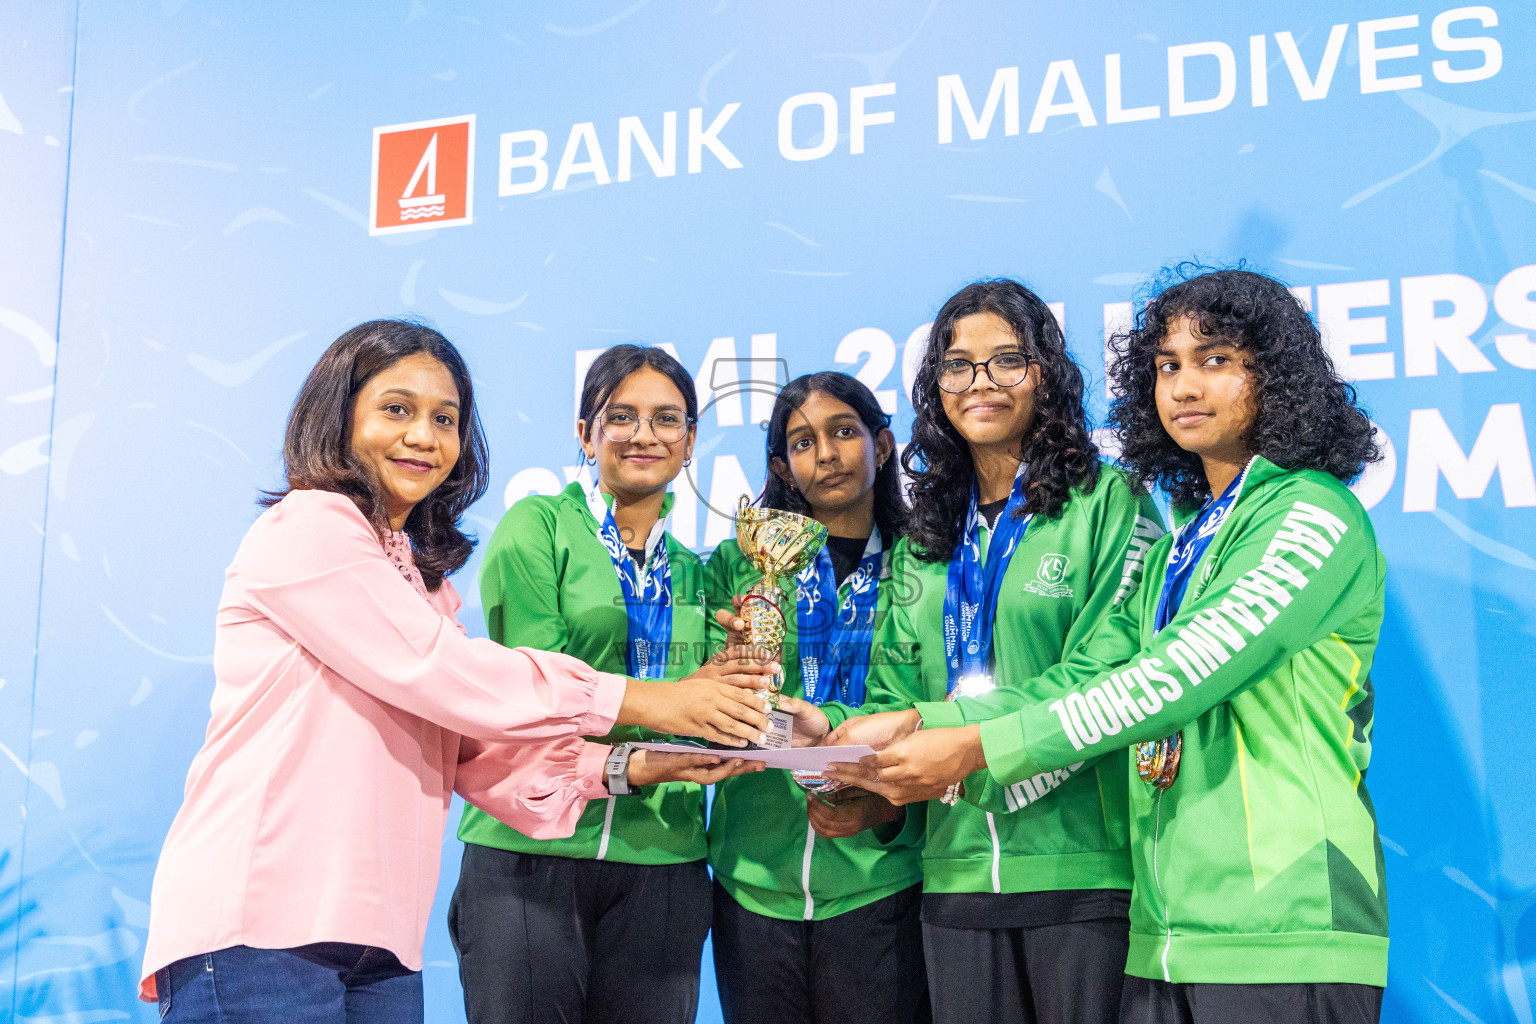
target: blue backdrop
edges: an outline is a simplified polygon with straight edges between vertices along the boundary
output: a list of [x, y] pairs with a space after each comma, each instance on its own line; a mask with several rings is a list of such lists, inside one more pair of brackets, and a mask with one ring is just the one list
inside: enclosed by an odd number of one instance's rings
[[[1359, 485], [1390, 563], [1371, 784], [1386, 848], [1393, 925], [1387, 1021], [1532, 1022], [1536, 971], [1536, 774], [1532, 771], [1536, 492], [1529, 445], [1536, 343], [1536, 10], [1527, 2], [1458, 8], [1419, 0], [1161, 5], [1105, 0], [1084, 17], [1059, 4], [584, 0], [542, 5], [413, 0], [353, 5], [156, 0], [80, 0], [0, 9], [0, 554], [0, 1004], [21, 1021], [79, 1024], [154, 1016], [133, 1000], [154, 863], [207, 719], [214, 612], [226, 564], [277, 472], [282, 423], [295, 390], [323, 346], [353, 322], [411, 311], [429, 317], [465, 349], [482, 392], [496, 483], [470, 517], [483, 537], [516, 496], [558, 487], [576, 471], [572, 394], [591, 351], [628, 339], [668, 343], [699, 376], [705, 414], [692, 486], [674, 512], [674, 532], [704, 551], [726, 534], [720, 510], [761, 479], [763, 401], [736, 385], [836, 365], [858, 372], [910, 424], [903, 369], [944, 297], [976, 276], [1019, 275], [1058, 308], [1103, 415], [1102, 339], [1157, 268], [1178, 258], [1243, 259], [1298, 286], [1390, 444], [1388, 460]], [[460, 849], [449, 837], [426, 970], [430, 1020], [462, 1020], [452, 953], [441, 921]], [[379, 189], [371, 160], [375, 128], [474, 116], [471, 197], [446, 129], [435, 166], [421, 166], [423, 137], [382, 136]], [[469, 210], [401, 222], [398, 199], [441, 194]], [[470, 629], [479, 630], [473, 562], [460, 577]], [[707, 971], [701, 1021], [718, 1019]], [[371, 234], [377, 215], [410, 230]]]

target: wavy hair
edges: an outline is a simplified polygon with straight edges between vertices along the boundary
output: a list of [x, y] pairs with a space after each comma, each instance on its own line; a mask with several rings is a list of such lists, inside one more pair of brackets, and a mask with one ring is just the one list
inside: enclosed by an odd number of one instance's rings
[[1211, 494], [1200, 456], [1180, 447], [1162, 426], [1156, 399], [1156, 352], [1170, 329], [1188, 317], [1198, 335], [1226, 340], [1240, 349], [1249, 377], [1255, 415], [1244, 440], [1247, 449], [1284, 469], [1312, 469], [1327, 472], [1346, 484], [1381, 457], [1368, 416], [1358, 405], [1356, 389], [1339, 376], [1312, 318], [1298, 299], [1280, 281], [1242, 268], [1214, 269], [1187, 261], [1165, 270], [1154, 284], [1157, 293], [1138, 314], [1131, 330], [1112, 339], [1113, 358], [1108, 372], [1117, 395], [1107, 420], [1121, 441], [1120, 462], [1145, 484], [1156, 484], [1181, 511], [1199, 507]]
[[[873, 437], [889, 427], [890, 419], [868, 387], [848, 374], [835, 371], [825, 371], [797, 377], [778, 393], [767, 427], [766, 445], [767, 475], [758, 503], [763, 507], [779, 509], [809, 516], [813, 512], [800, 492], [773, 472], [773, 459], [788, 463], [787, 432], [791, 415], [803, 405], [813, 392], [819, 392], [850, 407]], [[889, 546], [903, 534], [908, 510], [901, 490], [896, 459], [890, 458], [877, 469], [873, 484], [875, 524]]]
[[1020, 455], [1029, 470], [1026, 501], [1018, 515], [1058, 516], [1076, 487], [1092, 492], [1101, 471], [1097, 448], [1090, 437], [1083, 401], [1084, 377], [1066, 347], [1064, 336], [1052, 312], [1036, 294], [1015, 280], [998, 279], [971, 283], [946, 301], [935, 319], [913, 387], [912, 399], [916, 413], [910, 442], [901, 457], [911, 483], [912, 508], [907, 531], [921, 560], [932, 562], [949, 560], [961, 532], [975, 474], [969, 447], [944, 413], [938, 381], [939, 368], [960, 319], [982, 313], [993, 313], [1009, 325], [1027, 355], [1042, 370], [1035, 396], [1035, 416], [1021, 442]]
[[383, 538], [390, 529], [378, 481], [350, 449], [350, 433], [356, 396], [370, 379], [402, 359], [422, 352], [445, 364], [459, 393], [459, 458], [442, 484], [412, 509], [403, 528], [411, 540], [414, 562], [429, 590], [436, 590], [445, 578], [465, 565], [475, 542], [459, 528], [461, 516], [487, 490], [489, 454], [475, 405], [470, 374], [459, 352], [442, 334], [426, 325], [406, 320], [375, 320], [358, 325], [339, 336], [323, 354], [302, 385], [288, 418], [283, 451], [286, 486], [263, 494], [259, 503], [271, 507], [293, 490], [327, 490], [348, 496]]

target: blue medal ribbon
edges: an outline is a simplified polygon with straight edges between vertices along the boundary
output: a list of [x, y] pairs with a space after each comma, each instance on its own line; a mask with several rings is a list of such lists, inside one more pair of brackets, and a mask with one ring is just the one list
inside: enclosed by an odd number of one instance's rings
[[[1194, 574], [1194, 570], [1235, 504], [1248, 471], [1246, 466], [1244, 471], [1228, 485], [1221, 496], [1209, 498], [1194, 518], [1176, 535], [1170, 553], [1154, 619], [1154, 632], [1162, 631], [1177, 614]], [[1177, 778], [1182, 756], [1182, 731], [1160, 740], [1137, 743], [1134, 748], [1139, 777], [1160, 791], [1168, 790]]]
[[978, 485], [973, 481], [965, 526], [949, 565], [943, 612], [943, 620], [948, 692], [953, 696], [962, 683], [990, 677], [994, 622], [1001, 585], [1013, 553], [1025, 533], [1032, 516], [1018, 517], [1013, 513], [1024, 504], [1025, 474], [1021, 466], [1004, 510], [998, 516], [984, 564], [980, 551], [980, 522]]
[[830, 698], [854, 707], [863, 703], [875, 623], [879, 581], [885, 559], [879, 531], [874, 529], [858, 566], [839, 589], [829, 550], [823, 545], [816, 558], [797, 575], [796, 602], [799, 645], [798, 654], [805, 699], [819, 705]]
[[[666, 672], [672, 629], [671, 579], [668, 546], [664, 535], [657, 538], [647, 559], [644, 573], [637, 567], [618, 531], [611, 509], [594, 487], [588, 493], [589, 508], [599, 523], [598, 538], [609, 553], [623, 593], [628, 624], [626, 654], [626, 674], [639, 679], [661, 679]], [[663, 525], [657, 522], [658, 533]]]
[[1176, 536], [1169, 558], [1154, 621], [1155, 631], [1160, 631], [1176, 616], [1197, 565], [1233, 506], [1247, 474], [1247, 468], [1228, 485], [1221, 496], [1208, 499], [1191, 522]]

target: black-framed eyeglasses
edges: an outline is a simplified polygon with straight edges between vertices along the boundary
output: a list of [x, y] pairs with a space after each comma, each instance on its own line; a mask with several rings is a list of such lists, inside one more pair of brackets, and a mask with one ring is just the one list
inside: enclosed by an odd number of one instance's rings
[[961, 358], [946, 358], [940, 362], [938, 370], [938, 383], [941, 389], [950, 393], [962, 393], [972, 386], [978, 372], [984, 369], [990, 380], [999, 387], [1013, 387], [1023, 382], [1028, 373], [1031, 361], [1029, 357], [1017, 352], [1004, 352], [995, 355], [986, 361], [975, 362]]
[[604, 412], [599, 420], [603, 435], [611, 442], [622, 443], [633, 440], [637, 435], [642, 421], [649, 423], [652, 434], [660, 443], [671, 444], [681, 441], [686, 435], [690, 418], [679, 412], [663, 411], [652, 416], [642, 417], [624, 410], [610, 410]]

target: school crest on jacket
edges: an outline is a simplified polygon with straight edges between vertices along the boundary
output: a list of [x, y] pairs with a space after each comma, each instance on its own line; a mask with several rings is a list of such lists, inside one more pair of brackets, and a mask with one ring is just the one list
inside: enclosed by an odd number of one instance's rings
[[1048, 553], [1041, 557], [1034, 579], [1025, 584], [1025, 589], [1042, 596], [1057, 598], [1068, 598], [1073, 596], [1072, 588], [1065, 581], [1072, 560], [1067, 556], [1059, 553]]

